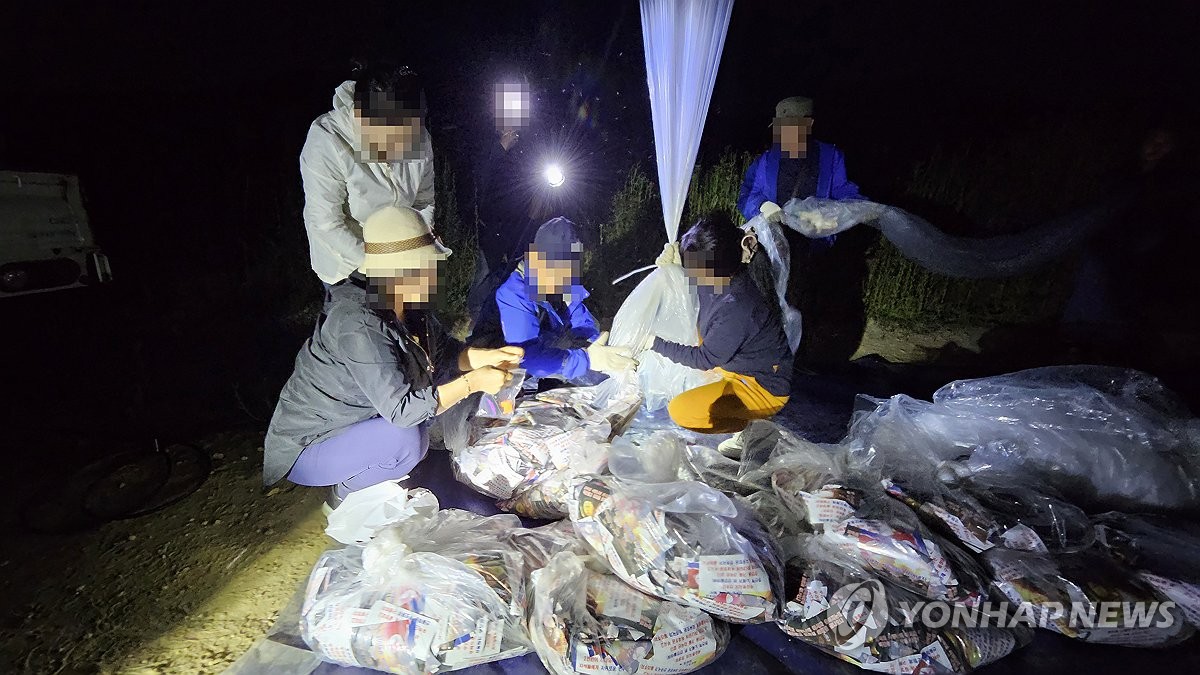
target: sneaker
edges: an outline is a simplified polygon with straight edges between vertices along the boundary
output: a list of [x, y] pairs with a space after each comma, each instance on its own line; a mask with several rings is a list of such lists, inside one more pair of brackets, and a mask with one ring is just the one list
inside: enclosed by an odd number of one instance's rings
[[731, 437], [719, 443], [716, 449], [725, 457], [736, 460], [740, 460], [742, 456], [744, 447], [742, 441], [742, 432], [737, 432]]
[[339, 483], [330, 487], [329, 493], [321, 507], [323, 514], [328, 517], [343, 501], [350, 492], [345, 486]]

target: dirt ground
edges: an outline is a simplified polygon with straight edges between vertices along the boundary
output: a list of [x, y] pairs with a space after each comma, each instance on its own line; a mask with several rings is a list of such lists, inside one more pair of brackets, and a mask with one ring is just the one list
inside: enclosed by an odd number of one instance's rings
[[300, 488], [267, 496], [261, 490], [262, 447], [260, 434], [221, 434], [200, 444], [213, 455], [214, 472], [196, 493], [161, 512], [72, 535], [10, 534], [0, 567], [0, 594], [6, 607], [0, 634], [0, 660], [6, 673], [220, 673], [265, 633], [307, 574], [320, 553], [334, 543], [323, 534], [322, 491]]

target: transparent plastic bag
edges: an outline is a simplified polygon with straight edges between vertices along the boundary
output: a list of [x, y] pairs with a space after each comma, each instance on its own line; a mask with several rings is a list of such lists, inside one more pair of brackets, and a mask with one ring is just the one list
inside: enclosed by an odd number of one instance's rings
[[1200, 524], [1179, 519], [1150, 515], [1134, 515], [1114, 512], [1097, 515], [1093, 520], [1097, 543], [1113, 558], [1132, 568], [1149, 572], [1156, 575], [1194, 584], [1200, 584]]
[[966, 673], [1002, 658], [1030, 641], [1032, 632], [1025, 628], [928, 628], [912, 612], [912, 608], [921, 604], [922, 598], [882, 580], [863, 569], [820, 537], [811, 537], [804, 544], [802, 555], [792, 560], [788, 567], [788, 600], [778, 624], [786, 634], [866, 670], [900, 673], [928, 672], [939, 673]]
[[319, 559], [310, 576], [301, 612], [300, 629], [304, 642], [323, 659], [337, 663], [396, 673], [426, 673], [454, 670], [523, 654], [531, 648], [523, 623], [526, 599], [524, 559], [517, 550], [502, 543], [504, 534], [520, 524], [514, 516], [483, 517], [464, 511], [445, 510], [427, 518], [412, 518], [385, 530], [368, 543], [327, 552]]
[[[684, 345], [699, 344], [697, 293], [682, 267], [677, 265], [667, 265], [655, 269], [632, 290], [614, 316], [608, 344], [639, 349], [651, 335]], [[664, 408], [671, 399], [685, 391], [720, 380], [718, 375], [677, 364], [650, 350], [635, 355], [639, 362], [637, 370], [646, 408], [651, 411]]]
[[512, 378], [501, 390], [494, 395], [485, 393], [481, 396], [476, 412], [476, 416], [483, 417], [505, 419], [511, 418], [515, 411], [517, 400], [526, 377], [526, 372], [523, 368], [510, 371]]
[[1047, 555], [996, 548], [983, 554], [983, 561], [994, 577], [994, 585], [1008, 600], [1024, 609], [1038, 626], [1082, 641], [1136, 647], [1165, 647], [1187, 640], [1194, 632], [1180, 607], [1162, 602], [1165, 598], [1127, 569], [1105, 556], [1092, 551], [1057, 555]]
[[618, 576], [641, 591], [707, 611], [720, 618], [739, 623], [758, 623], [776, 619], [782, 571], [776, 546], [750, 511], [716, 490], [695, 481], [650, 484], [628, 483], [613, 477], [595, 477], [578, 486], [569, 514], [576, 530], [596, 555], [603, 559]]
[[856, 416], [845, 442], [856, 452], [881, 461], [885, 474], [906, 485], [914, 473], [925, 473], [928, 466], [951, 462], [952, 472], [960, 476], [989, 475], [996, 482], [1023, 483], [1034, 481], [1045, 484], [1072, 502], [1088, 509], [1195, 511], [1200, 508], [1200, 453], [1196, 419], [1189, 417], [1155, 378], [1135, 371], [1090, 366], [1041, 368], [997, 377], [952, 382], [935, 393], [932, 404], [900, 395], [880, 403], [874, 411]]
[[554, 556], [545, 567], [532, 573], [532, 598], [529, 625], [532, 642], [542, 662], [550, 672], [559, 675], [598, 672], [660, 674], [692, 672], [716, 660], [729, 642], [728, 626], [696, 608], [657, 598], [634, 589], [598, 565], [588, 566], [589, 559], [565, 551]]

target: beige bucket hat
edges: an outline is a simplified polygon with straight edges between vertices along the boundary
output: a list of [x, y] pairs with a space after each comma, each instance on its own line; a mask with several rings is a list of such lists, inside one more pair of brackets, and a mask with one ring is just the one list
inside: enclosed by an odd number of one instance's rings
[[421, 268], [445, 259], [452, 253], [433, 233], [418, 212], [413, 209], [404, 207], [384, 207], [370, 215], [363, 224], [363, 233], [365, 257], [359, 271], [368, 276], [388, 277], [395, 276], [397, 270]]

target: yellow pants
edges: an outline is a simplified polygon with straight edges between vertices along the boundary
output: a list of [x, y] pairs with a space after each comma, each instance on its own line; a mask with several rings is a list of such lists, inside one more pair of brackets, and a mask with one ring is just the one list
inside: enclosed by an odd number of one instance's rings
[[776, 396], [765, 389], [752, 377], [726, 371], [718, 368], [717, 372], [722, 376], [723, 380], [686, 391], [672, 399], [668, 406], [670, 416], [674, 422], [682, 427], [702, 433], [729, 433], [743, 430], [751, 420], [768, 418], [780, 412], [789, 398]]

